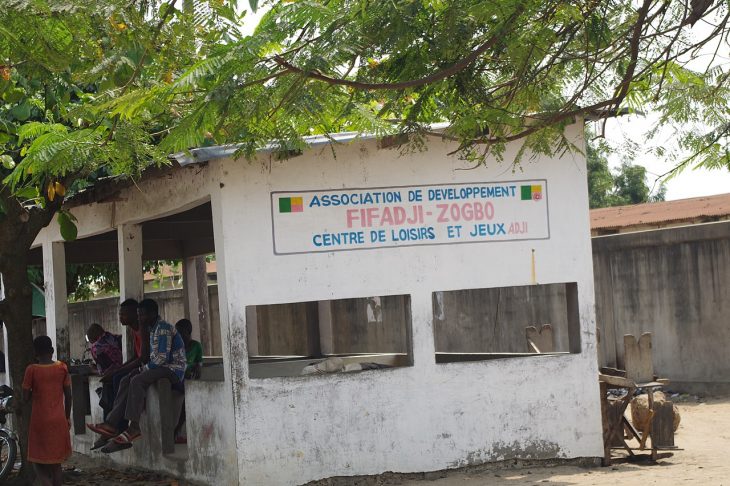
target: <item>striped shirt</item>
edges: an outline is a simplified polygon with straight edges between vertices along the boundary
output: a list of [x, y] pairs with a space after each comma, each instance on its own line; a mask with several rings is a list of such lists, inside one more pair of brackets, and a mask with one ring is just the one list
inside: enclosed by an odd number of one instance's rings
[[108, 332], [105, 332], [100, 338], [91, 345], [91, 354], [97, 366], [98, 374], [103, 375], [109, 369], [113, 367], [120, 367], [123, 363], [121, 336], [112, 334]]
[[161, 367], [166, 367], [175, 373], [181, 382], [184, 380], [184, 376], [187, 363], [185, 346], [182, 338], [177, 331], [174, 326], [158, 317], [150, 332], [150, 360], [146, 367], [148, 369], [153, 369]]

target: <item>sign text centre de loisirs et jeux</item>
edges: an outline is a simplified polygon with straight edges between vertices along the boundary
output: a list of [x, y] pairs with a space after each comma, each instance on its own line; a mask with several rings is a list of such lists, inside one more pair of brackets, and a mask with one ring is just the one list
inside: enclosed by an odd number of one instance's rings
[[395, 247], [399, 246], [468, 243], [511, 240], [544, 239], [549, 237], [547, 210], [547, 180], [530, 180], [509, 182], [458, 184], [288, 192], [271, 192], [275, 253], [282, 254]]

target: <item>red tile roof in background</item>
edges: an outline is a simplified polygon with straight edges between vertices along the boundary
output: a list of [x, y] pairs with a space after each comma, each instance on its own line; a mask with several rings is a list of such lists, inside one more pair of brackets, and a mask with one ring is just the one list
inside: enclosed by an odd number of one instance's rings
[[707, 219], [712, 220], [730, 217], [730, 194], [721, 194], [721, 195], [698, 197], [679, 200], [658, 202], [616, 207], [595, 209], [590, 211], [591, 223], [591, 230], [617, 229], [635, 226], [648, 225], [665, 225], [684, 222], [694, 222], [698, 219]]

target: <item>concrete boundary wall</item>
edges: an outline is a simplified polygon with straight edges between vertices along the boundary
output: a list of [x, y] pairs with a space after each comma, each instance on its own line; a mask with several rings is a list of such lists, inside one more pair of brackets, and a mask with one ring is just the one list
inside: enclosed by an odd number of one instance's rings
[[653, 354], [655, 373], [671, 380], [670, 389], [692, 392], [718, 393], [730, 391], [730, 360], [727, 353], [730, 340], [730, 221], [642, 232], [596, 237], [592, 239], [595, 281], [597, 325], [601, 331], [602, 365], [623, 367], [623, 334], [653, 333]]
[[[89, 325], [93, 323], [98, 323], [107, 331], [117, 334], [122, 334], [124, 330], [119, 322], [118, 311], [120, 302], [118, 297], [109, 297], [101, 299], [70, 303], [68, 304], [70, 347], [72, 358], [80, 358], [86, 349], [85, 333]], [[178, 288], [146, 293], [144, 297], [153, 299], [157, 301], [160, 309], [160, 316], [164, 319], [173, 324], [185, 316], [183, 290]], [[211, 343], [212, 355], [219, 357], [222, 353], [222, 345], [220, 335], [220, 326], [218, 306], [218, 295], [217, 286], [211, 284], [208, 288], [212, 327]]]

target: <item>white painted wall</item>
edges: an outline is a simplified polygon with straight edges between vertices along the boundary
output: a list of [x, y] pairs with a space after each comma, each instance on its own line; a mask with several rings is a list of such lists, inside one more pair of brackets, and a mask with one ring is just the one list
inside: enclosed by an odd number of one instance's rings
[[[597, 381], [593, 285], [585, 161], [578, 153], [559, 159], [526, 159], [520, 172], [513, 173], [509, 164], [491, 161], [487, 167], [467, 171], [458, 159], [446, 155], [454, 146], [432, 138], [428, 151], [400, 156], [398, 150], [377, 150], [375, 140], [336, 146], [336, 159], [329, 147], [313, 149], [301, 157], [276, 162], [263, 153], [256, 162], [224, 160], [187, 168], [123, 191], [118, 202], [73, 208], [80, 222], [79, 237], [101, 233], [115, 227], [182, 211], [209, 199], [212, 203], [224, 343], [225, 382], [194, 394], [189, 410], [206, 419], [191, 419], [193, 437], [210, 424], [217, 437], [212, 446], [190, 447], [191, 458], [177, 472], [215, 484], [230, 484], [233, 477], [241, 484], [296, 484], [331, 476], [436, 470], [514, 457], [552, 458], [595, 457], [603, 455]], [[551, 238], [547, 240], [415, 247], [297, 255], [273, 255], [270, 192], [451, 183], [541, 179], [548, 179]], [[248, 378], [245, 306], [390, 294], [411, 294], [414, 367], [340, 375], [259, 379]], [[532, 282], [531, 252], [535, 250], [537, 283], [577, 282], [581, 321], [582, 354], [535, 357], [436, 365], [434, 358], [431, 292], [441, 290], [526, 285]], [[155, 453], [129, 454], [118, 459], [147, 468], [173, 469], [169, 462]], [[37, 243], [61, 240], [56, 223], [42, 232]], [[567, 136], [582, 147], [582, 127], [569, 127]], [[202, 469], [207, 460], [227, 470]], [[509, 146], [504, 160], [513, 158], [518, 145]]]
[[[104, 457], [117, 462], [154, 470], [166, 471], [192, 480], [215, 484], [234, 484], [238, 478], [232, 392], [230, 373], [226, 371], [226, 380], [222, 382], [190, 381], [185, 388], [188, 414], [187, 428], [189, 440], [188, 454], [178, 445], [175, 456], [162, 455], [159, 433], [159, 404], [154, 386], [150, 391], [146, 412], [141, 422], [144, 436], [132, 449]], [[213, 213], [217, 211], [215, 202], [219, 188], [219, 175], [218, 164], [212, 163], [175, 171], [162, 177], [143, 181], [122, 191], [118, 202], [86, 205], [70, 210], [78, 219], [79, 239], [121, 227], [129, 229], [133, 224], [187, 210], [209, 200], [213, 201]], [[101, 453], [88, 451], [97, 435], [87, 432], [81, 435], [72, 435], [74, 450], [101, 457]], [[36, 241], [35, 245], [62, 241], [56, 221], [42, 231]], [[141, 289], [132, 276], [137, 275], [141, 285], [142, 269], [122, 268], [121, 275], [128, 275], [122, 288], [134, 295], [134, 289]], [[102, 415], [94, 389], [100, 384], [91, 382], [92, 414], [87, 417], [87, 422], [100, 423]], [[220, 215], [213, 214], [216, 240], [223, 241], [218, 237], [220, 230]], [[226, 316], [221, 312], [221, 321], [224, 328], [223, 337], [228, 335]], [[223, 347], [224, 363], [229, 363], [228, 347]], [[219, 298], [224, 300], [225, 292], [220, 290], [224, 286], [219, 284]], [[226, 309], [225, 301], [220, 301], [221, 309]], [[217, 245], [216, 252], [223, 252]]]
[[[467, 171], [457, 158], [446, 156], [455, 146], [432, 139], [428, 151], [400, 157], [398, 150], [378, 150], [373, 140], [336, 147], [336, 159], [328, 147], [313, 149], [302, 156], [279, 163], [262, 154], [257, 162], [225, 161], [222, 166], [221, 208], [226, 275], [225, 280], [231, 333], [231, 352], [240, 484], [296, 484], [332, 476], [435, 470], [512, 457], [573, 457], [602, 455], [601, 424], [598, 397], [593, 286], [585, 161], [583, 155], [569, 154], [561, 159], [526, 159], [515, 174], [507, 163], [490, 162], [487, 167]], [[381, 249], [300, 255], [273, 255], [270, 192], [510, 180], [547, 178], [551, 235], [550, 240]], [[249, 379], [245, 341], [245, 306], [410, 293], [412, 301], [414, 367], [347, 375]], [[575, 355], [436, 365], [434, 359], [431, 292], [439, 290], [525, 285], [531, 283], [531, 250], [536, 254], [537, 283], [578, 282], [583, 353]], [[579, 146], [583, 145], [581, 126], [572, 126], [566, 135]], [[517, 144], [510, 146], [504, 160], [512, 160]]]
[[[89, 450], [98, 436], [88, 431], [81, 435], [76, 435], [71, 431], [73, 450], [90, 456], [99, 458], [100, 462], [109, 460], [121, 464], [170, 473], [188, 480], [210, 485], [232, 485], [238, 482], [235, 431], [230, 396], [230, 384], [225, 382], [189, 381], [186, 385], [186, 399], [188, 446], [176, 445], [175, 454], [165, 455], [161, 452], [161, 440], [159, 432], [160, 415], [159, 396], [154, 385], [148, 391], [146, 410], [140, 422], [143, 436], [131, 449], [107, 455]], [[92, 377], [89, 383], [92, 413], [86, 418], [89, 423], [102, 422], [103, 412], [99, 406], [94, 390], [101, 385], [96, 377]]]

